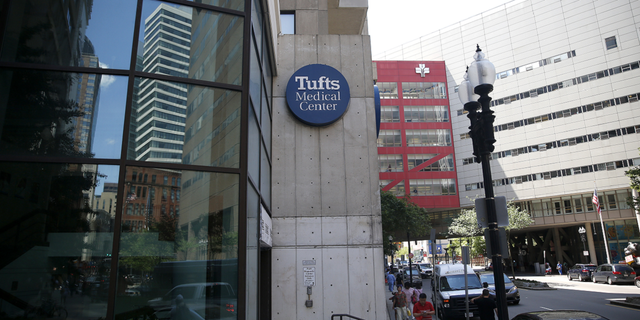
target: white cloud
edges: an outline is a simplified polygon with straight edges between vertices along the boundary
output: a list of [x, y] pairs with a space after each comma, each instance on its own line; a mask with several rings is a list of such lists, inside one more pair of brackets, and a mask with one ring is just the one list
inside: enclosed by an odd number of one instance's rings
[[[116, 79], [114, 76], [110, 75], [103, 75], [102, 74], [101, 79], [100, 87], [104, 89], [108, 88]], [[110, 67], [105, 63], [101, 62], [100, 62], [99, 63], [100, 68], [106, 69]]]
[[116, 143], [115, 139], [107, 139], [107, 145], [114, 145]]

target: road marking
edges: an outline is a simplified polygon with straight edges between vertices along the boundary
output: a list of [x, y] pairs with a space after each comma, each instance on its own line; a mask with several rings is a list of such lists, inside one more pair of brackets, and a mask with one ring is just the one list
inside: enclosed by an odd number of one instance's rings
[[613, 307], [622, 308], [634, 311], [639, 311], [639, 310], [635, 308], [631, 308], [623, 306], [610, 304], [604, 304], [607, 306]]
[[553, 309], [543, 307], [539, 307], [546, 310], [555, 310]]

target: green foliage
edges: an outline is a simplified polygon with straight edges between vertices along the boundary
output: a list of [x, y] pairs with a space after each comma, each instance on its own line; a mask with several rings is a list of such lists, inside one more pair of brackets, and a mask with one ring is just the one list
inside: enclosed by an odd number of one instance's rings
[[413, 235], [425, 235], [431, 228], [430, 219], [425, 208], [421, 208], [411, 201], [410, 197], [398, 198], [390, 192], [381, 190], [381, 209], [384, 249], [385, 255], [391, 255], [394, 249], [389, 245], [388, 236], [404, 235], [408, 232]]
[[[484, 230], [483, 230], [478, 226], [475, 208], [469, 209], [462, 209], [461, 214], [456, 218], [453, 221], [449, 227], [449, 235], [461, 237], [474, 237], [472, 252], [474, 255], [483, 253], [486, 248], [486, 246], [483, 235]], [[509, 225], [504, 229], [508, 231], [522, 229], [530, 225], [534, 222], [529, 213], [525, 210], [517, 206], [511, 201], [507, 203], [507, 209], [509, 220]]]
[[[625, 174], [631, 181], [630, 186], [632, 190], [640, 191], [640, 166], [637, 166], [625, 172]], [[640, 197], [634, 197], [632, 196], [627, 199], [627, 203], [631, 206], [637, 211], [640, 210]]]
[[468, 237], [481, 235], [482, 231], [478, 225], [477, 220], [477, 216], [474, 208], [470, 209], [462, 209], [460, 215], [452, 221], [453, 222], [449, 225], [448, 234], [455, 236]]

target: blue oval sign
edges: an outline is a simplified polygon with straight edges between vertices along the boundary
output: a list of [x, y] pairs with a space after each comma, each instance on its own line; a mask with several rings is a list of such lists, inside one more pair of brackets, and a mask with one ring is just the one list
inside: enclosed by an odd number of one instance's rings
[[326, 126], [336, 121], [341, 118], [348, 108], [350, 97], [350, 92], [348, 84], [345, 78], [339, 71], [332, 67], [320, 64], [311, 64], [303, 67], [296, 71], [291, 77], [287, 85], [286, 93], [286, 97], [289, 108], [295, 116], [303, 123], [313, 126]]

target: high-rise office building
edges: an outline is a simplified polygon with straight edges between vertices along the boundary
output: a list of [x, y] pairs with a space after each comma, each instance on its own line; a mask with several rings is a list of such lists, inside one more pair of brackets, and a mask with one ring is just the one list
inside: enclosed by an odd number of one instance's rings
[[[154, 161], [180, 163], [183, 150], [186, 112], [187, 85], [173, 82], [154, 79], [141, 79], [139, 85], [136, 104], [135, 132], [136, 136], [135, 159], [141, 161]], [[186, 77], [189, 72], [192, 9], [185, 7], [174, 7], [167, 4], [159, 4], [155, 10], [145, 19], [144, 30], [144, 51], [141, 71], [179, 77]]]
[[[640, 71], [639, 3], [635, 1], [551, 1], [527, 0], [510, 2], [422, 37], [400, 48], [373, 57], [382, 60], [427, 60], [444, 61], [446, 66], [461, 207], [470, 207], [475, 196], [484, 197], [481, 166], [473, 161], [471, 140], [468, 134], [469, 121], [457, 95], [457, 87], [473, 57], [477, 44], [495, 66], [497, 73], [491, 104], [495, 115], [494, 129], [496, 142], [491, 162], [495, 195], [505, 196], [530, 212], [536, 222], [526, 229], [512, 232], [512, 255], [520, 267], [543, 261], [543, 251], [547, 252], [547, 261], [603, 263], [607, 261], [602, 229], [592, 199], [596, 188], [602, 210], [605, 233], [612, 261], [624, 260], [624, 248], [630, 242], [640, 242], [640, 217], [626, 202], [632, 194], [624, 171], [639, 164], [640, 118], [637, 107], [640, 84], [636, 79]], [[583, 249], [578, 230], [582, 227], [587, 231]]]

